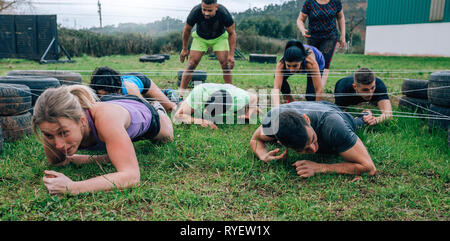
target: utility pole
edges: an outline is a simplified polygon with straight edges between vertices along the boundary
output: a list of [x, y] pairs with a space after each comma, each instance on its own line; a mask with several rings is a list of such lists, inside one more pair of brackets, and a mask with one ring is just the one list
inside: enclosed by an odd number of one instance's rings
[[101, 5], [100, 0], [98, 0], [98, 9], [100, 24], [100, 28], [102, 28], [102, 20]]

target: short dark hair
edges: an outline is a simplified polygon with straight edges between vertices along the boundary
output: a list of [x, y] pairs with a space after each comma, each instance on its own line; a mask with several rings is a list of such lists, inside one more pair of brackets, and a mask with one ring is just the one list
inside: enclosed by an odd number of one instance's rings
[[368, 68], [361, 68], [354, 72], [354, 82], [356, 83], [363, 84], [365, 85], [370, 84], [376, 80], [374, 73]]
[[213, 117], [217, 115], [225, 113], [227, 110], [231, 108], [233, 102], [232, 101], [232, 96], [225, 90], [219, 90], [214, 92], [213, 92], [209, 97], [205, 104], [205, 108], [207, 113]]
[[291, 148], [295, 150], [302, 150], [304, 149], [309, 138], [307, 132], [306, 127], [310, 127], [310, 125], [306, 120], [304, 116], [294, 110], [280, 110], [278, 115], [279, 121], [278, 131], [275, 135], [276, 139], [281, 142], [285, 146]]
[[94, 70], [91, 76], [91, 80], [90, 87], [96, 91], [98, 93], [99, 89], [105, 91], [109, 93], [117, 93], [120, 91], [122, 84], [121, 78], [121, 74], [117, 71], [107, 66], [102, 66], [104, 67], [99, 67]]
[[210, 4], [217, 4], [217, 0], [202, 0], [202, 2], [209, 5]]

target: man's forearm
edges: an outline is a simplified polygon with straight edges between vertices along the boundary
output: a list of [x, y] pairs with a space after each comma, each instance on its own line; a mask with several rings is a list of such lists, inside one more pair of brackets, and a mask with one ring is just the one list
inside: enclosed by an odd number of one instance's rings
[[182, 43], [183, 49], [188, 49], [188, 44], [191, 33], [190, 31], [184, 30], [183, 33], [182, 39]]
[[229, 55], [234, 56], [235, 49], [236, 45], [236, 34], [237, 33], [233, 32], [231, 33], [230, 33], [228, 38], [230, 50], [229, 51]]
[[357, 163], [345, 162], [344, 163], [328, 164], [322, 164], [324, 163], [319, 164], [319, 170], [316, 170], [317, 173], [329, 173], [348, 174], [353, 174], [360, 175], [367, 172], [368, 172], [370, 176], [375, 174], [371, 169]]
[[264, 142], [259, 141], [255, 139], [253, 139], [250, 141], [250, 145], [253, 152], [260, 160], [263, 160], [262, 156], [268, 152], [264, 143]]

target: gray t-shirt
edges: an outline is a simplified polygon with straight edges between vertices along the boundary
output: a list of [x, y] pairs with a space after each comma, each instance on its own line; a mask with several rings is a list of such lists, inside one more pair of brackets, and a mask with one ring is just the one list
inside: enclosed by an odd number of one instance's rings
[[278, 120], [275, 113], [281, 112], [285, 110], [295, 110], [301, 115], [306, 114], [311, 121], [311, 126], [317, 134], [319, 147], [318, 153], [323, 153], [338, 154], [347, 151], [355, 145], [357, 140], [357, 136], [355, 132], [356, 127], [351, 115], [343, 111], [339, 107], [329, 102], [323, 101], [317, 102], [300, 101], [287, 104], [283, 104], [278, 107], [274, 108], [266, 114], [262, 121], [264, 135], [274, 138], [277, 130], [276, 124]]

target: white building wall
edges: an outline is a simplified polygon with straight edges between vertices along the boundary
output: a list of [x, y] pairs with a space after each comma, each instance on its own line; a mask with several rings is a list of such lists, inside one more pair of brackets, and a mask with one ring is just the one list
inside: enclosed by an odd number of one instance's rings
[[366, 33], [365, 54], [370, 55], [394, 55], [417, 56], [439, 56], [450, 57], [450, 23], [444, 23], [411, 24], [397, 25], [367, 26]]

